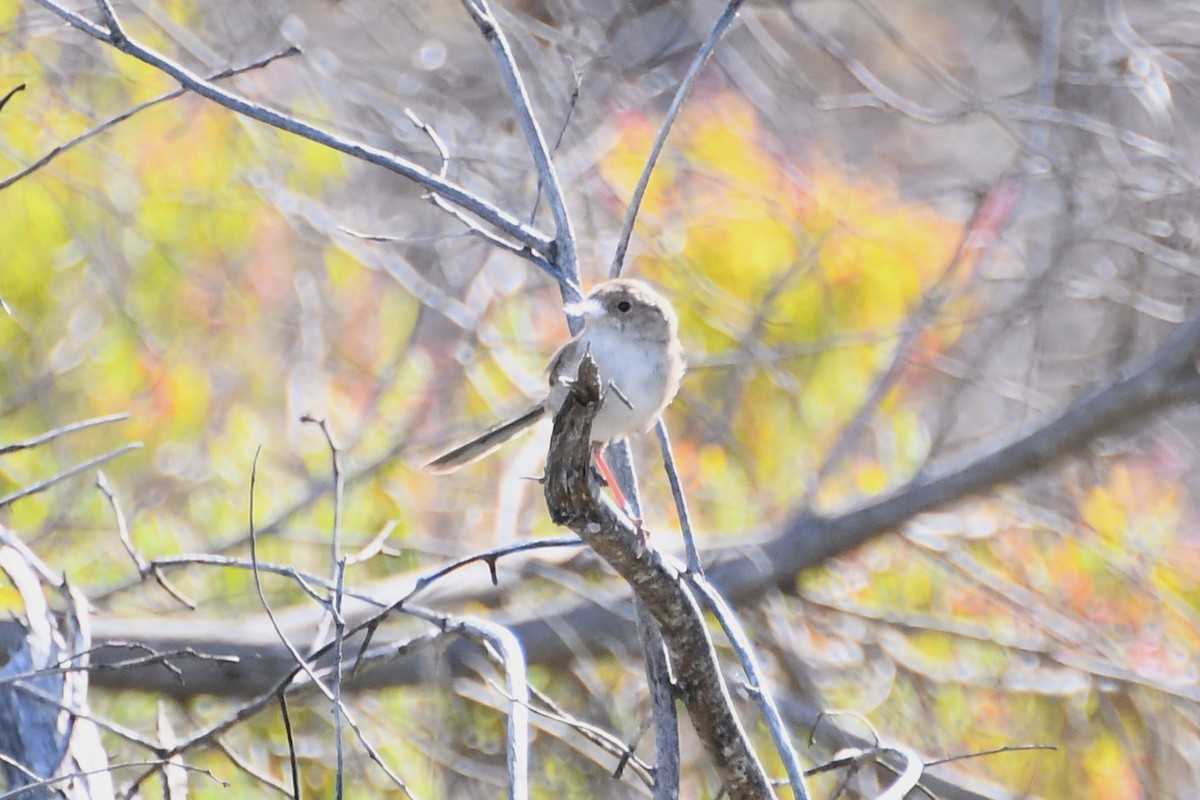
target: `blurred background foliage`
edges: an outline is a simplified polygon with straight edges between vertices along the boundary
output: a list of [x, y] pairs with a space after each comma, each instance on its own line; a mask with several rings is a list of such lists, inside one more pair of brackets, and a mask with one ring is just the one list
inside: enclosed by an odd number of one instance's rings
[[[887, 10], [903, 37], [889, 36], [867, 0], [836, 14], [751, 6], [682, 115], [644, 204], [629, 272], [659, 284], [678, 306], [691, 370], [667, 419], [703, 546], [759, 539], [802, 506], [831, 513], [898, 489], [1029, 428], [1089, 386], [1107, 382], [1195, 307], [1191, 186], [1167, 181], [1188, 166], [1188, 148], [1129, 101], [1113, 19], [1067, 2], [1060, 109], [1179, 148], [1158, 160], [1090, 126], [1056, 120], [1044, 162], [1000, 240], [962, 247], [980, 200], [1032, 157], [1015, 97], [1036, 87], [1038, 4], [1006, 14], [981, 1], [948, 12], [915, 0]], [[104, 466], [144, 555], [245, 551], [249, 468], [260, 445], [256, 521], [270, 528], [259, 557], [324, 574], [329, 571], [330, 452], [306, 413], [328, 420], [351, 478], [341, 526], [350, 553], [389, 529], [383, 554], [351, 568], [348, 582], [368, 592], [378, 579], [522, 537], [554, 534], [534, 483], [545, 448], [540, 433], [451, 478], [421, 473], [424, 458], [537, 396], [544, 361], [566, 335], [556, 290], [542, 274], [470, 236], [404, 182], [186, 95], [117, 124], [0, 191], [1, 296], [13, 313], [0, 318], [0, 445], [88, 417], [129, 411], [130, 419], [0, 457], [0, 496], [134, 440], [145, 446]], [[937, 512], [799, 579], [793, 590], [742, 610], [784, 693], [868, 719], [884, 735], [934, 757], [1036, 742], [1059, 750], [1007, 753], [955, 764], [948, 774], [1019, 796], [1109, 798], [1190, 796], [1200, 735], [1194, 412], [1188, 409], [985, 497]], [[306, 52], [231, 81], [236, 91], [438, 168], [436, 152], [402, 112], [409, 105], [448, 142], [451, 176], [523, 216], [533, 208], [534, 180], [484, 49], [460, 9], [369, 2], [269, 4], [258, 10], [180, 1], [121, 5], [132, 36], [207, 70], [242, 64], [299, 42]], [[573, 68], [585, 77], [557, 157], [572, 194], [588, 283], [603, 277], [621, 215], [681, 68], [714, 16], [710, 3], [646, 3], [634, 8], [518, 3], [505, 12], [543, 122], [556, 131], [567, 115]], [[163, 76], [66, 29], [32, 4], [0, 3], [0, 91], [28, 84], [0, 113], [0, 180], [117, 113], [174, 88]], [[261, 613], [249, 573], [202, 566], [171, 572], [196, 613], [137, 578], [104, 498], [86, 475], [0, 509], [0, 519], [93, 598], [98, 611], [188, 627], [198, 613], [237, 625]], [[351, 699], [365, 729], [420, 796], [490, 796], [503, 772], [502, 697], [462, 678], [431, 689], [374, 691]], [[637, 659], [615, 654], [532, 677], [571, 712], [633, 739], [645, 709]], [[538, 740], [539, 791], [583, 797], [639, 795], [587, 752], [546, 732]], [[883, 104], [855, 108], [843, 63], [825, 56], [808, 26], [844, 39], [867, 66], [943, 117], [931, 124]], [[225, 745], [260, 772], [286, 783], [289, 763], [277, 713], [263, 713], [231, 733]], [[601, 569], [552, 563], [520, 585], [513, 609], [564, 601], [607, 580]], [[327, 796], [332, 778], [329, 716], [314, 705], [293, 715], [308, 792]], [[651, 437], [635, 443], [655, 546], [676, 548], [675, 522]], [[938, 298], [845, 455], [829, 460], [928, 297]], [[153, 730], [155, 698], [96, 691], [95, 708], [130, 728]], [[934, 40], [938, 65], [994, 105], [987, 114], [950, 114], [954, 91], [917, 53]], [[1127, 2], [1139, 30], [1180, 64], [1195, 52], [1167, 47], [1175, 15]], [[216, 747], [189, 759], [246, 793], [261, 788]], [[228, 702], [205, 697], [170, 708], [177, 730], [222, 714]], [[383, 794], [390, 784], [352, 747], [356, 797]], [[303, 592], [279, 579], [267, 585], [278, 607], [307, 602]], [[692, 751], [687, 797], [715, 791]], [[1176, 92], [1175, 125], [1185, 131], [1195, 98]], [[193, 775], [196, 796], [226, 792]], [[817, 780], [816, 797], [830, 796], [836, 776]], [[137, 753], [110, 735], [114, 755]]]

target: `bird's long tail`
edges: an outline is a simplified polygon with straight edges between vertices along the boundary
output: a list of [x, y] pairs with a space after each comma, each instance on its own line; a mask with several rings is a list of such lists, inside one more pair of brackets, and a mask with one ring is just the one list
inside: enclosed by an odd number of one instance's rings
[[493, 427], [471, 440], [457, 447], [427, 464], [424, 469], [437, 474], [444, 474], [476, 461], [490, 454], [514, 436], [528, 428], [540, 419], [545, 414], [545, 404], [539, 403], [521, 415]]

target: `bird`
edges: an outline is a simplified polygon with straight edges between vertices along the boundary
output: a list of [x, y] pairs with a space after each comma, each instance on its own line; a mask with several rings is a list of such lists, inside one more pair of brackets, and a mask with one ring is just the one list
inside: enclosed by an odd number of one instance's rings
[[426, 464], [426, 470], [439, 474], [448, 473], [487, 456], [517, 434], [529, 428], [544, 416], [556, 414], [566, 399], [584, 353], [590, 353], [598, 368], [603, 393], [600, 407], [593, 419], [591, 433], [592, 456], [622, 508], [630, 510], [602, 455], [605, 447], [610, 443], [647, 430], [676, 396], [686, 366], [678, 332], [678, 318], [669, 300], [640, 279], [617, 278], [598, 283], [583, 301], [566, 305], [566, 312], [582, 317], [582, 329], [556, 352], [546, 368], [549, 387], [545, 396], [525, 412], [500, 423]]

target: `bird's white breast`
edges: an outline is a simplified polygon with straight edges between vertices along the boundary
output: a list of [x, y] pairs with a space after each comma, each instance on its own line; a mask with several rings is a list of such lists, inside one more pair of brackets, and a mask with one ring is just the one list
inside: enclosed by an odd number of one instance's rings
[[[606, 327], [585, 332], [590, 351], [598, 366], [604, 395], [603, 403], [593, 422], [592, 437], [594, 441], [612, 441], [646, 429], [661, 412], [671, 380], [668, 375], [667, 355], [663, 344], [638, 340], [619, 330]], [[577, 363], [571, 371], [577, 371]]]

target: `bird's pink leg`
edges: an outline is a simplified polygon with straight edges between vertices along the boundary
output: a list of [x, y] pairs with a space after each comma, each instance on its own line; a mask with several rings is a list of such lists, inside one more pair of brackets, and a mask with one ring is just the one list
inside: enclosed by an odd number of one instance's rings
[[633, 524], [644, 547], [647, 534], [640, 516], [634, 516], [632, 509], [611, 470], [603, 457], [604, 443], [595, 442], [591, 445], [593, 458], [605, 481], [611, 490], [618, 504]]

